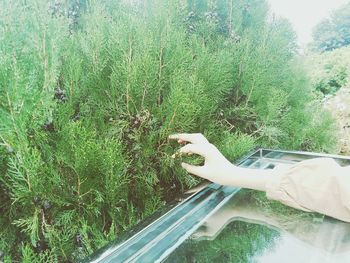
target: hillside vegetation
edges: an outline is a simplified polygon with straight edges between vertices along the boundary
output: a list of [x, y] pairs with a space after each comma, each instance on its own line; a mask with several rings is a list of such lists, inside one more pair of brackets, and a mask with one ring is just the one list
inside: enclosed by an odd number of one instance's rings
[[350, 84], [350, 1], [332, 12], [329, 17], [323, 20], [314, 27], [313, 34], [313, 42], [310, 43], [303, 59], [304, 61], [304, 66], [307, 70], [307, 74], [310, 78], [312, 87], [318, 99], [322, 101], [324, 108], [331, 112], [337, 124], [336, 128], [339, 148], [336, 152], [347, 155], [350, 154]]
[[71, 262], [83, 258], [105, 244], [186, 189], [198, 183], [197, 179], [185, 173], [171, 156], [176, 148], [166, 137], [173, 132], [203, 132], [232, 161], [259, 144], [268, 147], [322, 151], [331, 151], [334, 144], [331, 118], [313, 99], [312, 89], [304, 69], [296, 58], [295, 34], [286, 20], [268, 18], [268, 4], [261, 0], [225, 0], [87, 1], [18, 1], [2, 0], [0, 6], [0, 251], [5, 253], [4, 262]]
[[349, 86], [350, 82], [350, 46], [346, 46], [332, 51], [322, 53], [309, 51], [305, 56], [305, 67], [311, 79], [311, 83], [315, 90], [321, 92], [323, 95], [332, 94], [339, 90], [341, 87], [345, 87]]
[[311, 83], [319, 98], [323, 103], [324, 107], [331, 112], [337, 124], [336, 130], [339, 144], [337, 152], [342, 154], [349, 155], [350, 153], [350, 71], [350, 46], [334, 49], [336, 50], [321, 53], [317, 52], [308, 52], [304, 58], [306, 68], [311, 80]]
[[313, 44], [315, 48], [319, 51], [331, 51], [343, 47], [350, 45], [350, 2], [348, 1], [347, 3], [341, 6], [332, 12], [328, 17], [324, 19], [315, 26], [313, 30], [313, 37], [314, 41]]

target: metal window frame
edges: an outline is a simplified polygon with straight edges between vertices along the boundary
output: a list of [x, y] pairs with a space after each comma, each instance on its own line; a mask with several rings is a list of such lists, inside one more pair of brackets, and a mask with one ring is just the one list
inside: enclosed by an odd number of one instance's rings
[[[118, 262], [160, 262], [164, 260], [202, 224], [208, 217], [214, 213], [228, 201], [233, 196], [241, 189], [228, 186], [223, 186], [212, 183], [203, 189], [191, 195], [136, 233], [126, 240], [117, 244], [114, 242], [100, 249], [82, 262], [97, 262], [101, 263]], [[260, 169], [266, 169], [270, 166], [276, 163], [283, 163], [292, 164], [302, 160], [321, 157], [332, 158], [342, 165], [350, 165], [350, 157], [336, 155], [299, 151], [276, 150], [261, 148], [248, 154], [239, 160], [236, 165], [243, 167], [250, 167]], [[289, 156], [300, 157], [297, 159], [288, 159], [284, 160], [278, 157]]]

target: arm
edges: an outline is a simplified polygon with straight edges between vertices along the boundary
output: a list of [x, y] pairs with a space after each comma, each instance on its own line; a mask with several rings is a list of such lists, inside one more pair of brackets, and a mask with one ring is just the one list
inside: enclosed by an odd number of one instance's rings
[[176, 139], [179, 143], [190, 142], [178, 151], [182, 154], [199, 154], [205, 158], [205, 164], [202, 166], [193, 166], [182, 162], [182, 167], [190, 173], [219, 184], [252, 189], [266, 192], [268, 198], [279, 201], [286, 205], [305, 211], [314, 211], [334, 217], [344, 221], [350, 222], [350, 167], [340, 167], [333, 159], [325, 158], [312, 159], [300, 162], [286, 169], [260, 170], [237, 167], [230, 163], [220, 152], [214, 145], [210, 144], [202, 134], [178, 134], [170, 136], [170, 139]]

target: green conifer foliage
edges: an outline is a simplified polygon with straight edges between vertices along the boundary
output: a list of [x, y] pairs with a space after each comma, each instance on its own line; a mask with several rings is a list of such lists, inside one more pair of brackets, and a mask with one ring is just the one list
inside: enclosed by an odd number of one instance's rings
[[14, 2], [7, 0], [0, 2], [0, 226], [0, 250], [5, 252], [6, 260], [29, 262], [64, 262], [75, 261], [91, 253], [186, 189], [197, 184], [200, 180], [185, 173], [179, 165], [179, 161], [169, 158], [176, 148], [166, 138], [173, 132], [204, 132], [232, 161], [259, 144], [290, 149], [329, 150], [332, 145], [331, 121], [316, 113], [317, 106], [309, 103], [312, 99], [307, 80], [295, 57], [294, 34], [286, 21], [268, 21], [266, 2], [254, 0], [170, 1], [49, 1], [39, 0]]

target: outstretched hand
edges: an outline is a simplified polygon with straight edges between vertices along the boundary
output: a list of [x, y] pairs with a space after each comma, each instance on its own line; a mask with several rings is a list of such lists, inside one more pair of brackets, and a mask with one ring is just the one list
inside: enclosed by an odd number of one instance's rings
[[[227, 176], [231, 175], [234, 165], [229, 162], [214, 145], [210, 143], [202, 134], [198, 133], [191, 134], [187, 133], [183, 133], [179, 134], [174, 134], [169, 136], [169, 139], [177, 140], [179, 144], [189, 143], [179, 149], [178, 153], [183, 154], [197, 154], [201, 156], [206, 160], [203, 166], [197, 166], [186, 163], [181, 164], [184, 169], [190, 173], [211, 181], [216, 183], [223, 184], [227, 181]], [[175, 157], [175, 154], [172, 156]]]
[[215, 146], [208, 141], [201, 133], [191, 134], [185, 133], [170, 135], [168, 139], [173, 139], [178, 141], [181, 144], [189, 143], [179, 149], [178, 154], [197, 154], [205, 158], [205, 162], [203, 166], [198, 166], [182, 163], [183, 168], [190, 173], [211, 181], [218, 184], [252, 189], [266, 191], [266, 183], [271, 180], [271, 170], [261, 170], [238, 167], [229, 162]]

